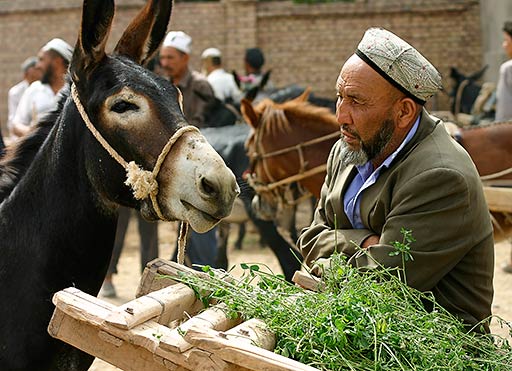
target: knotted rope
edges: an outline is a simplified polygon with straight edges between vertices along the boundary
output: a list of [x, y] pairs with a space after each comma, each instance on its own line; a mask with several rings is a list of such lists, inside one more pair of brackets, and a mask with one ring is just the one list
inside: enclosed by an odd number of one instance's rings
[[[163, 215], [159, 206], [157, 197], [159, 189], [157, 178], [161, 166], [171, 149], [173, 144], [185, 133], [194, 131], [199, 132], [198, 128], [191, 125], [179, 128], [170, 138], [162, 150], [152, 171], [145, 170], [134, 161], [127, 162], [122, 157], [115, 149], [110, 146], [103, 136], [99, 133], [90, 120], [80, 100], [75, 84], [73, 83], [71, 87], [71, 96], [81, 116], [87, 127], [96, 139], [111, 156], [114, 159], [126, 170], [127, 178], [125, 182], [132, 190], [133, 194], [136, 199], [141, 200], [150, 197], [153, 208], [159, 219], [163, 221], [168, 221]], [[184, 258], [185, 242], [189, 224], [183, 221], [180, 229], [178, 245], [178, 263], [183, 264]]]

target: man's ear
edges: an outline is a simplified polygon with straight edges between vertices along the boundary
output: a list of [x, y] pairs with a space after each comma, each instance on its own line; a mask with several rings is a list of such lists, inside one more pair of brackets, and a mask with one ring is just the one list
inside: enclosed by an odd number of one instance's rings
[[414, 100], [408, 97], [403, 97], [405, 98], [400, 99], [397, 103], [396, 117], [397, 127], [402, 129], [407, 128], [410, 124], [414, 122], [418, 114], [418, 112], [421, 108]]

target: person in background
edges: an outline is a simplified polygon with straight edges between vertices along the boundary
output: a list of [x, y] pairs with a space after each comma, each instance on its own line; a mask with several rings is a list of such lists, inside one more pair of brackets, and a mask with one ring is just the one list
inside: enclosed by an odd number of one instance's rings
[[40, 79], [42, 75], [40, 69], [36, 68], [37, 61], [38, 61], [37, 57], [33, 56], [26, 59], [21, 65], [21, 70], [23, 74], [23, 80], [18, 83], [10, 88], [8, 92], [8, 116], [7, 127], [9, 131], [9, 138], [12, 134], [13, 126], [13, 122], [17, 107], [23, 94], [30, 85], [34, 82]]
[[232, 74], [228, 73], [223, 69], [222, 62], [222, 55], [219, 49], [215, 48], [209, 48], [204, 50], [201, 56], [203, 68], [206, 73], [208, 81], [212, 87], [216, 98], [217, 98], [224, 103], [239, 104], [241, 97], [241, 93]]
[[[247, 48], [244, 57], [244, 63], [245, 75], [239, 77], [240, 81], [240, 90], [244, 93], [255, 87], [260, 85], [262, 81], [264, 75], [263, 71], [263, 67], [265, 63], [265, 58], [263, 52], [258, 48]], [[268, 91], [273, 89], [273, 84], [268, 80], [262, 90]]]
[[[496, 93], [497, 98], [496, 105], [496, 112], [495, 121], [512, 121], [512, 21], [508, 21], [504, 23], [503, 29], [503, 41], [502, 46], [508, 59], [500, 66], [498, 83]], [[502, 266], [503, 272], [512, 274], [512, 249], [511, 251], [509, 261]]]
[[[438, 304], [462, 320], [470, 331], [488, 332], [493, 294], [494, 253], [493, 230], [479, 175], [469, 155], [424, 108], [425, 102], [442, 87], [441, 77], [435, 67], [412, 46], [391, 32], [377, 27], [366, 31], [355, 52], [342, 67], [336, 83], [337, 93], [336, 117], [340, 125], [341, 137], [332, 148], [327, 165], [327, 173], [312, 223], [300, 233], [298, 244], [307, 264], [317, 275], [329, 268], [329, 256], [336, 251], [346, 256], [351, 265], [364, 269], [404, 267], [407, 285], [419, 290], [432, 292]], [[411, 232], [415, 240], [409, 244], [410, 258], [402, 265], [402, 254], [398, 253], [392, 243], [404, 241], [403, 229]]]
[[183, 95], [184, 114], [190, 124], [194, 125], [200, 128], [204, 126], [205, 116], [208, 112], [209, 107], [213, 106], [214, 98], [214, 93], [211, 86], [205, 76], [196, 71], [191, 70], [189, 66], [192, 38], [187, 34], [181, 31], [170, 31], [164, 39], [159, 55], [160, 65], [163, 72], [181, 91]]
[[54, 38], [41, 48], [38, 54], [38, 61], [35, 67], [40, 70], [42, 75], [41, 79], [32, 83], [26, 90], [21, 98], [12, 122], [12, 128], [13, 134], [19, 137], [25, 135], [29, 130], [31, 126], [37, 122], [42, 115], [56, 108], [58, 100], [58, 93], [63, 87], [65, 83], [65, 77], [73, 52], [73, 48], [63, 40], [58, 38]]
[[[183, 103], [184, 115], [190, 124], [194, 125], [200, 128], [204, 127], [206, 118], [208, 111], [215, 103], [215, 98], [213, 90], [206, 77], [199, 73], [190, 69], [189, 62], [191, 49], [192, 39], [189, 35], [181, 31], [171, 31], [166, 36], [161, 47], [159, 55], [160, 64], [164, 74], [170, 77], [171, 81], [181, 90], [183, 97]], [[215, 268], [217, 259], [217, 241], [216, 234], [217, 228], [215, 228], [205, 233], [198, 233], [193, 230], [189, 232], [189, 237], [187, 242], [186, 251], [187, 262], [192, 265], [209, 265]], [[173, 258], [175, 261], [177, 256], [177, 250]]]
[[[494, 120], [498, 121], [507, 121], [512, 120], [512, 21], [506, 21], [503, 27], [503, 41], [502, 45], [507, 57], [509, 59], [500, 66], [497, 88], [496, 115]], [[512, 266], [511, 268], [511, 274], [512, 272]]]

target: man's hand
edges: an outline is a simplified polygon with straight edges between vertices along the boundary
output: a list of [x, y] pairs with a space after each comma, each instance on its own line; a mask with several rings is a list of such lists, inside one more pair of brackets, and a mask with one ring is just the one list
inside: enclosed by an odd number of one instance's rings
[[330, 269], [331, 263], [331, 262], [330, 258], [320, 258], [315, 261], [315, 262], [311, 269], [311, 274], [316, 275], [314, 276], [322, 277], [323, 274]]
[[380, 241], [380, 236], [378, 235], [371, 235], [365, 239], [361, 245], [361, 248], [365, 249], [371, 246], [372, 245], [378, 244]]

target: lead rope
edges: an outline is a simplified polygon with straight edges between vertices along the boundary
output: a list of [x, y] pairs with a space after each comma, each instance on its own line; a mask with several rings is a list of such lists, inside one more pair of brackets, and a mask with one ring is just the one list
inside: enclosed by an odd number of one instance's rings
[[[139, 200], [145, 199], [149, 196], [154, 210], [160, 220], [168, 221], [163, 215], [159, 206], [157, 198], [159, 189], [157, 179], [161, 166], [174, 143], [185, 133], [194, 131], [199, 132], [198, 128], [192, 125], [179, 128], [170, 138], [162, 150], [152, 171], [145, 170], [134, 161], [126, 162], [108, 143], [92, 124], [80, 100], [75, 84], [73, 83], [71, 87], [71, 96], [80, 114], [88, 129], [108, 153], [126, 170], [127, 178], [125, 182], [132, 190], [134, 197]], [[182, 221], [180, 227], [178, 242], [178, 263], [183, 265], [186, 240], [186, 236], [188, 231], [188, 222]]]

